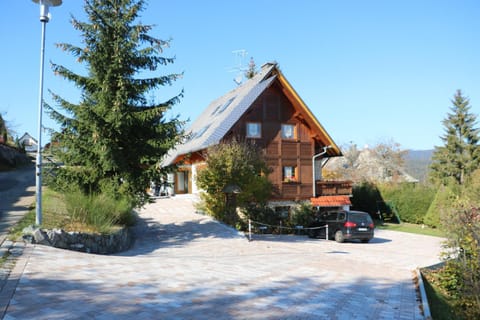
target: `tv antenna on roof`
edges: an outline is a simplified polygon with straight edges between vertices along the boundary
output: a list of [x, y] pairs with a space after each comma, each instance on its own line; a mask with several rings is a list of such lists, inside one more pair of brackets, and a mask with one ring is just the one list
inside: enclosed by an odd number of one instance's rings
[[248, 66], [245, 65], [245, 59], [248, 53], [245, 49], [241, 49], [239, 50], [235, 50], [231, 53], [235, 55], [235, 64], [234, 66], [230, 68], [229, 72], [237, 72], [237, 74], [233, 80], [237, 85], [240, 85], [243, 81], [244, 77], [244, 73], [248, 70]]

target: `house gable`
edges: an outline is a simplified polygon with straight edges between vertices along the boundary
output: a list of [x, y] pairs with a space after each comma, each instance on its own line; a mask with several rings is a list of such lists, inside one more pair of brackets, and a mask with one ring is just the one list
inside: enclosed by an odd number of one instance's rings
[[[242, 116], [223, 139], [227, 141], [232, 139], [245, 140], [262, 148], [264, 152], [267, 163], [271, 170], [269, 177], [276, 189], [275, 197], [279, 200], [302, 200], [309, 199], [312, 195], [312, 157], [320, 151], [326, 145], [336, 146], [328, 135], [319, 129], [316, 119], [309, 119], [309, 110], [296, 100], [292, 100], [293, 95], [286, 95], [283, 84], [278, 79], [265, 90]], [[249, 123], [258, 123], [261, 127], [261, 135], [249, 139], [247, 133], [247, 127]], [[282, 131], [284, 126], [291, 127], [293, 136], [288, 138], [283, 136]], [[330, 150], [334, 155], [338, 155], [335, 150]]]
[[[265, 64], [257, 75], [240, 86], [223, 96], [213, 101], [187, 131], [191, 136], [184, 144], [180, 145], [164, 160], [163, 165], [177, 164], [181, 161], [185, 164], [195, 165], [203, 161], [203, 154], [207, 148], [220, 142], [235, 139], [252, 143], [262, 148], [268, 165], [272, 169], [269, 177], [276, 189], [275, 196], [276, 200], [308, 200], [312, 195], [314, 180], [314, 174], [320, 172], [312, 164], [314, 155], [318, 155], [321, 151], [327, 151], [322, 157], [333, 157], [341, 155], [341, 151], [310, 110], [282, 74], [275, 64]], [[249, 126], [253, 133], [246, 134]]]

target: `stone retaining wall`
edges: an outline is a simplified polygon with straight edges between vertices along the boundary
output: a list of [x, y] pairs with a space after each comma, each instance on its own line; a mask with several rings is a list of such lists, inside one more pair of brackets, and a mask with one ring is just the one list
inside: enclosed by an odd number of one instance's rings
[[23, 238], [27, 241], [31, 243], [53, 246], [53, 247], [78, 251], [83, 252], [99, 254], [111, 254], [121, 252], [130, 248], [134, 240], [132, 233], [128, 228], [123, 228], [112, 234], [105, 235], [99, 234], [92, 234], [76, 232], [67, 232], [61, 229], [45, 230], [31, 226], [23, 229]]
[[26, 154], [22, 153], [20, 153], [17, 149], [4, 145], [0, 145], [0, 164], [3, 164], [13, 168], [18, 166], [20, 165], [24, 165], [30, 163], [30, 160]]

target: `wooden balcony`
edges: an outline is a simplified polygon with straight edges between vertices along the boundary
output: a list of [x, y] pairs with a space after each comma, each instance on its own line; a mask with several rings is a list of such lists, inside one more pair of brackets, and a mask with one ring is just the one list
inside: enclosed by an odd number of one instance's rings
[[352, 195], [352, 189], [353, 181], [316, 181], [316, 196], [325, 196], [344, 195], [348, 195], [348, 196]]

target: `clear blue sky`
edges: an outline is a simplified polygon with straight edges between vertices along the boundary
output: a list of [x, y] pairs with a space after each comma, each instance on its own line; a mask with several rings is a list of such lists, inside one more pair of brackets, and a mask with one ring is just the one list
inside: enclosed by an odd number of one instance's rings
[[[442, 143], [438, 137], [444, 133], [442, 123], [451, 105], [451, 99], [458, 88], [470, 99], [473, 114], [480, 115], [480, 1], [464, 0], [329, 0], [250, 0], [238, 1], [216, 0], [150, 0], [141, 16], [142, 23], [157, 25], [151, 35], [164, 39], [172, 38], [171, 48], [165, 51], [165, 56], [176, 56], [176, 62], [171, 67], [157, 70], [159, 75], [174, 72], [184, 72], [184, 77], [171, 87], [159, 90], [158, 95], [169, 98], [184, 88], [185, 96], [173, 111], [184, 119], [194, 120], [212, 100], [234, 88], [236, 72], [228, 72], [241, 61], [231, 51], [243, 49], [249, 52], [243, 62], [246, 66], [251, 56], [259, 66], [268, 61], [277, 61], [283, 73], [338, 145], [354, 143], [361, 147], [391, 140], [399, 143], [403, 149], [430, 149]], [[41, 26], [39, 19], [39, 6], [29, 0], [1, 0], [0, 38], [1, 42], [0, 112], [20, 136], [26, 131], [37, 137], [37, 121]], [[49, 60], [80, 72], [84, 69], [69, 55], [55, 47], [53, 43], [64, 42], [81, 45], [80, 34], [70, 25], [70, 14], [84, 21], [83, 0], [64, 0], [62, 6], [51, 8], [52, 19], [47, 25], [45, 80], [45, 101], [52, 103], [48, 89], [76, 103], [80, 93], [72, 84], [52, 73]], [[44, 115], [44, 126], [55, 127], [54, 123]]]

